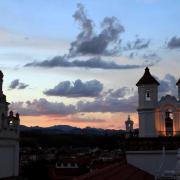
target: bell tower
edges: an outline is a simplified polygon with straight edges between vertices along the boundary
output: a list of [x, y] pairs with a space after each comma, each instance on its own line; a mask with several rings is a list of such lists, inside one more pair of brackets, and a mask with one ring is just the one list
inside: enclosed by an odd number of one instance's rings
[[7, 116], [8, 108], [9, 103], [6, 101], [6, 97], [3, 93], [3, 78], [4, 76], [1, 70], [0, 71], [0, 108], [1, 106], [0, 111], [0, 121], [2, 117], [2, 115], [3, 113], [3, 116]]
[[134, 123], [131, 119], [129, 114], [128, 117], [127, 121], [125, 121], [126, 131], [127, 132], [132, 132], [133, 130], [133, 125]]
[[138, 102], [139, 100], [138, 105], [139, 125], [139, 136], [142, 137], [154, 137], [156, 136], [155, 123], [155, 108], [157, 107], [158, 101], [158, 89], [159, 83], [151, 74], [148, 67], [146, 67], [145, 70], [144, 74], [141, 78], [137, 83], [136, 85], [138, 88], [138, 97], [139, 95]]

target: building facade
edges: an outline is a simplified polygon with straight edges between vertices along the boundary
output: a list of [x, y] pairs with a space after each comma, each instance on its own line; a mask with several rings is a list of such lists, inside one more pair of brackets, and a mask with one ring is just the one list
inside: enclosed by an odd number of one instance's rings
[[158, 81], [152, 76], [149, 70], [150, 69], [146, 67], [144, 75], [141, 78], [137, 83], [136, 85], [138, 88], [138, 104], [139, 126], [139, 136], [142, 137], [148, 137], [169, 136], [175, 136], [180, 135], [180, 80], [176, 83], [177, 87], [178, 95], [178, 99], [174, 96], [169, 95], [163, 96], [159, 101], [158, 98], [158, 86], [160, 85]]
[[2, 89], [3, 81], [3, 74], [0, 70], [0, 179], [2, 178], [18, 176], [19, 166], [19, 123], [20, 121], [18, 112], [15, 116], [11, 110], [8, 114], [8, 107], [9, 103], [6, 101], [6, 97], [3, 93]]

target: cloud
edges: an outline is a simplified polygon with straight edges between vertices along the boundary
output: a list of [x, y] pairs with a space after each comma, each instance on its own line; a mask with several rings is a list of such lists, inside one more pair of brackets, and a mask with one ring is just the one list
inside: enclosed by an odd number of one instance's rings
[[[119, 55], [121, 50], [137, 50], [144, 49], [149, 47], [150, 41], [142, 38], [136, 37], [135, 41], [127, 43], [127, 47], [123, 49], [120, 45], [122, 41], [119, 36], [125, 31], [123, 26], [121, 25], [116, 17], [105, 17], [100, 25], [100, 29], [98, 33], [95, 32], [94, 27], [94, 22], [88, 17], [82, 4], [78, 4], [75, 12], [73, 16], [76, 21], [80, 24], [81, 28], [81, 32], [77, 36], [75, 40], [71, 44], [68, 53], [61, 56], [56, 56], [51, 59], [49, 59], [42, 61], [36, 61], [28, 63], [23, 66], [28, 67], [41, 67], [45, 68], [62, 67], [70, 68], [74, 67], [83, 68], [87, 68], [94, 69], [92, 68], [105, 69], [131, 69], [140, 68], [148, 65], [149, 66], [156, 64], [154, 63], [144, 63], [139, 65], [135, 64], [124, 64], [126, 65], [119, 64], [113, 61], [108, 61], [101, 58], [103, 56], [115, 56]], [[130, 54], [130, 58], [132, 58], [138, 55], [138, 54], [134, 52]], [[75, 59], [76, 57], [80, 57], [79, 59]], [[84, 59], [81, 59], [83, 55]]]
[[137, 57], [137, 53], [133, 52], [131, 52], [128, 57], [131, 59], [133, 59], [136, 55]]
[[150, 44], [150, 40], [147, 40], [142, 38], [136, 37], [136, 40], [131, 42], [128, 42], [126, 46], [125, 48], [124, 46], [124, 50], [139, 50], [143, 49], [148, 48]]
[[[138, 93], [132, 89], [127, 87], [123, 87], [116, 90], [110, 90], [102, 96], [100, 98], [96, 98], [95, 100], [91, 102], [83, 101], [79, 101], [77, 105], [78, 111], [81, 112], [135, 112], [137, 108], [138, 104]], [[167, 74], [166, 74], [164, 78], [161, 80], [159, 80], [160, 84], [159, 89], [159, 97], [160, 97], [167, 94], [175, 95], [176, 97], [177, 93], [177, 89], [176, 84], [177, 80], [173, 75]], [[135, 93], [132, 95], [130, 94]]]
[[79, 79], [74, 82], [73, 81], [73, 85], [70, 81], [65, 81], [61, 82], [52, 89], [51, 89], [44, 91], [44, 95], [45, 94], [49, 96], [58, 96], [75, 97], [95, 97], [99, 95], [103, 88], [103, 84], [96, 80], [94, 80], [83, 82]]
[[79, 101], [77, 105], [79, 113], [80, 112], [135, 112], [137, 107], [137, 95], [133, 95], [128, 98], [124, 98], [120, 99], [116, 98], [108, 97], [104, 99], [102, 98], [94, 100], [96, 101], [91, 102], [87, 102]]
[[180, 37], [177, 37], [175, 36], [173, 37], [168, 41], [167, 46], [169, 49], [175, 49], [180, 48]]
[[148, 54], [144, 54], [143, 53], [142, 58], [146, 60], [145, 61], [144, 63], [150, 65], [148, 66], [153, 66], [158, 63], [161, 59], [159, 55], [156, 53], [152, 53]]
[[159, 96], [164, 96], [162, 95], [170, 94], [176, 96], [177, 94], [177, 88], [176, 84], [177, 80], [174, 76], [170, 74], [166, 74], [164, 78], [162, 80], [158, 80], [160, 84], [159, 89]]
[[81, 27], [82, 31], [77, 35], [76, 40], [71, 43], [71, 48], [70, 46], [69, 54], [70, 56], [85, 55], [106, 55], [110, 53], [111, 55], [112, 51], [110, 49], [110, 52], [108, 47], [120, 42], [119, 38], [120, 34], [124, 32], [124, 28], [118, 21], [116, 17], [105, 17], [101, 24], [101, 30], [98, 35], [95, 33], [93, 28], [94, 24], [91, 19], [88, 18], [85, 12], [84, 6], [82, 4], [78, 4], [77, 6], [78, 8], [76, 12], [75, 12], [73, 16], [76, 21], [78, 21]]
[[[138, 104], [138, 95], [136, 90], [133, 95], [130, 96], [128, 95], [132, 94], [133, 90], [131, 88], [125, 87], [123, 87], [116, 90], [111, 90], [103, 96], [99, 98], [97, 98], [93, 101], [91, 102], [79, 101], [77, 105], [78, 111], [81, 112], [135, 112], [137, 108]], [[159, 92], [160, 98], [162, 95], [169, 94], [175, 95], [177, 94], [177, 90], [176, 83], [177, 82], [176, 78], [172, 75], [168, 74], [166, 74], [164, 78], [161, 80], [159, 80], [160, 84], [159, 88]], [[125, 96], [129, 96], [129, 97], [128, 98]]]
[[133, 89], [128, 87], [124, 87], [120, 88], [116, 90], [111, 91], [109, 95], [110, 96], [114, 98], [120, 98], [124, 97], [133, 93]]
[[64, 103], [60, 102], [50, 102], [45, 99], [46, 98], [42, 98], [38, 100], [36, 99], [32, 101], [21, 102], [12, 102], [10, 105], [10, 109], [15, 110], [21, 114], [24, 115], [40, 115], [45, 114], [43, 115], [54, 114], [59, 114], [63, 115], [74, 114], [76, 111], [76, 109], [74, 105], [65, 105]]
[[20, 79], [16, 79], [12, 81], [9, 86], [9, 89], [24, 89], [30, 85], [23, 83], [18, 80]]
[[[138, 93], [131, 88], [127, 87], [122, 87], [118, 89], [111, 89], [106, 92], [102, 93], [98, 96], [92, 101], [85, 101], [79, 100], [75, 105], [69, 104], [71, 105], [66, 105], [61, 102], [50, 102], [43, 98], [37, 100], [22, 102], [12, 102], [10, 105], [10, 109], [18, 111], [21, 115], [46, 115], [51, 114], [66, 115], [78, 113], [91, 112], [128, 112], [136, 112], [138, 104]], [[159, 97], [168, 94], [177, 96], [177, 89], [176, 85], [177, 79], [172, 75], [166, 74], [164, 78], [160, 80], [157, 78], [160, 83], [159, 90]], [[76, 97], [80, 96], [79, 94], [84, 92], [77, 93], [73, 93], [79, 91], [79, 85], [69, 85], [70, 81], [65, 81], [65, 85], [67, 83], [71, 90], [71, 94], [66, 94], [63, 96], [71, 96]], [[67, 86], [63, 86], [64, 81], [60, 87], [62, 88], [60, 92], [66, 90]], [[78, 80], [82, 86], [87, 88], [87, 82], [83, 83]], [[95, 83], [95, 90], [96, 88], [96, 83], [99, 84], [98, 81], [93, 81], [93, 86]], [[59, 91], [59, 88], [53, 88]], [[100, 89], [96, 93], [100, 93]], [[92, 92], [94, 89], [92, 85], [92, 87]], [[77, 88], [77, 91], [73, 90]]]
[[47, 60], [39, 62], [35, 61], [30, 63], [25, 64], [25, 67], [42, 67], [46, 68], [61, 67], [71, 68], [76, 67], [85, 68], [89, 68], [106, 69], [134, 69], [143, 67], [145, 67], [141, 65], [137, 65], [135, 64], [131, 65], [125, 64], [127, 65], [121, 65], [116, 63], [112, 61], [110, 62], [103, 60], [99, 57], [91, 58], [87, 60], [76, 60], [70, 61], [64, 56], [57, 56], [50, 60]]
[[[98, 97], [93, 101], [78, 101], [76, 105], [69, 104], [71, 105], [65, 105], [64, 103], [60, 102], [51, 102], [45, 99], [46, 98], [36, 99], [29, 101], [24, 102], [22, 101], [16, 102], [12, 102], [10, 105], [9, 109], [14, 110], [18, 112], [23, 115], [51, 115], [55, 114], [62, 115], [66, 115], [75, 114], [81, 112], [132, 112], [136, 111], [137, 103], [137, 97], [136, 93], [131, 96], [128, 98], [124, 97], [129, 94], [127, 93], [115, 93], [119, 91], [120, 90], [111, 90], [109, 91], [103, 95]], [[121, 88], [123, 92], [126, 87], [122, 88]], [[95, 120], [98, 121], [103, 121], [101, 120]]]
[[105, 121], [107, 120], [98, 118], [86, 117], [76, 117], [70, 120], [71, 122], [82, 123], [102, 123], [107, 122]]
[[77, 108], [79, 112], [132, 112], [136, 111], [137, 105], [137, 92], [134, 92], [132, 88], [126, 87], [122, 87], [120, 88], [115, 90], [111, 89], [106, 92], [99, 97], [97, 97], [94, 101], [88, 102], [90, 101], [79, 101], [77, 104]]

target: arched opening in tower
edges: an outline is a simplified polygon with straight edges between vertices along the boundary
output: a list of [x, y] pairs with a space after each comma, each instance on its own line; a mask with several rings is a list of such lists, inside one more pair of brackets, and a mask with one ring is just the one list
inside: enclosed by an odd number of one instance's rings
[[165, 118], [165, 122], [166, 136], [173, 136], [173, 112], [171, 110], [167, 110], [165, 116], [166, 114]]

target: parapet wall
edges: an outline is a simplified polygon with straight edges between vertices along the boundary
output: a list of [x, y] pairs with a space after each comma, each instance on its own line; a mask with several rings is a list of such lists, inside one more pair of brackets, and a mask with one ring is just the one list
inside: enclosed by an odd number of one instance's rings
[[177, 150], [167, 150], [163, 156], [163, 151], [127, 151], [126, 154], [127, 162], [153, 175], [156, 176], [161, 173], [168, 170], [169, 171], [174, 171], [176, 166], [177, 158]]
[[19, 143], [17, 139], [18, 138], [7, 137], [9, 138], [1, 137], [0, 138], [0, 178], [10, 177], [14, 176], [18, 176], [19, 168]]

